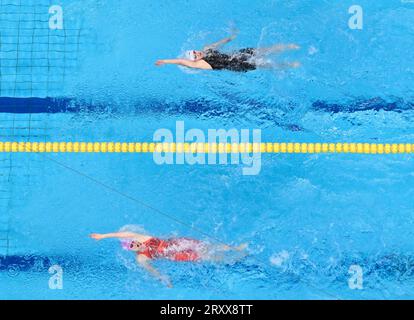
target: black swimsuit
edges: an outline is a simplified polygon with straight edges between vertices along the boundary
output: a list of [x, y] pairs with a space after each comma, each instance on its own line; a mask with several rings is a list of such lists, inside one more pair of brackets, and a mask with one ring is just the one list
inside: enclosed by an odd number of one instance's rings
[[223, 69], [232, 71], [243, 72], [251, 71], [256, 69], [256, 66], [251, 60], [254, 54], [254, 49], [250, 48], [246, 48], [248, 49], [243, 49], [232, 55], [222, 53], [216, 50], [208, 49], [205, 53], [203, 60], [207, 62], [214, 70], [223, 70]]

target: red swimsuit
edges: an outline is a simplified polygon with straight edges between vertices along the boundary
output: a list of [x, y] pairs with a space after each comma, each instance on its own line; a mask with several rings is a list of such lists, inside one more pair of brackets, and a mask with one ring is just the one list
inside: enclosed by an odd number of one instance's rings
[[157, 238], [151, 238], [143, 243], [144, 250], [137, 253], [143, 255], [144, 255], [150, 259], [156, 259], [161, 258], [168, 259], [174, 261], [197, 261], [201, 259], [201, 255], [202, 243], [197, 240], [183, 238], [179, 238], [164, 240]]

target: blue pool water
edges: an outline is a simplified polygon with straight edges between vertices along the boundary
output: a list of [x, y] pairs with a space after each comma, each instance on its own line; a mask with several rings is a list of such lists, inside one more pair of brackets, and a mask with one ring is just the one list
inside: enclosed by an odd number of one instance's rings
[[[414, 160], [412, 155], [263, 155], [261, 173], [255, 176], [242, 175], [242, 165], [156, 165], [151, 155], [119, 154], [1, 154], [0, 159], [0, 239], [0, 299], [7, 299], [323, 299], [414, 298], [414, 249], [412, 240], [414, 227]], [[0, 141], [150, 141], [158, 128], [174, 129], [177, 121], [184, 121], [186, 128], [262, 129], [262, 141], [326, 142], [413, 143], [414, 62], [410, 57], [414, 27], [414, 3], [394, 0], [385, 2], [358, 1], [364, 10], [364, 30], [350, 30], [348, 9], [355, 1], [215, 1], [211, 0], [158, 2], [134, 1], [58, 1], [64, 10], [64, 30], [48, 31], [48, 9], [55, 1], [1, 0], [0, 5], [1, 36]], [[249, 256], [239, 262], [182, 264], [159, 261], [154, 265], [171, 279], [175, 288], [168, 289], [134, 266], [134, 257], [123, 251], [115, 240], [97, 243], [87, 238], [91, 232], [112, 232], [130, 224], [160, 237], [181, 236], [232, 244], [249, 243]], [[232, 23], [240, 30], [239, 38], [228, 48], [259, 47], [284, 42], [301, 44], [302, 50], [279, 57], [284, 61], [300, 60], [303, 66], [296, 70], [260, 70], [244, 74], [225, 72], [191, 72], [171, 66], [156, 68], [153, 63], [160, 58], [171, 58], [225, 36]], [[51, 290], [48, 285], [50, 265], [60, 265], [63, 270], [63, 290]], [[363, 289], [350, 289], [348, 282], [353, 264], [363, 270]]]

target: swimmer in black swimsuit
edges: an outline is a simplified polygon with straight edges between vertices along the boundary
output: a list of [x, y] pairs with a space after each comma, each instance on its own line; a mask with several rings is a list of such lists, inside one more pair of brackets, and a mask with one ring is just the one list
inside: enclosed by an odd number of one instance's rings
[[173, 64], [185, 66], [191, 68], [207, 70], [228, 70], [238, 72], [245, 72], [255, 70], [259, 68], [269, 68], [273, 67], [282, 68], [296, 68], [300, 66], [300, 62], [296, 62], [280, 64], [275, 65], [264, 60], [264, 58], [270, 54], [276, 53], [280, 53], [287, 50], [295, 50], [299, 49], [299, 46], [295, 44], [278, 44], [268, 48], [250, 48], [242, 49], [231, 54], [223, 53], [217, 50], [219, 47], [235, 39], [236, 35], [231, 36], [210, 45], [204, 47], [202, 51], [192, 50], [186, 52], [186, 57], [182, 59], [176, 59], [158, 60], [155, 65], [160, 66], [166, 64]]

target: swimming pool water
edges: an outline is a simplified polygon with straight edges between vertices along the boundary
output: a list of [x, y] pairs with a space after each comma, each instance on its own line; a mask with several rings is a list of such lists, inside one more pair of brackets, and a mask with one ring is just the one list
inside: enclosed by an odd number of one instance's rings
[[[264, 299], [319, 298], [323, 299], [412, 298], [414, 273], [413, 221], [414, 169], [412, 155], [263, 155], [261, 173], [256, 176], [243, 176], [240, 165], [156, 165], [150, 155], [119, 154], [2, 154], [1, 159], [1, 227], [8, 240], [1, 243], [0, 276], [0, 299]], [[56, 86], [49, 86], [54, 72], [40, 65], [42, 60], [31, 59], [27, 65], [16, 57], [17, 75], [29, 74], [29, 79], [2, 78], [0, 126], [3, 141], [150, 141], [155, 130], [162, 128], [174, 129], [177, 121], [184, 121], [187, 128], [262, 129], [262, 141], [408, 143], [414, 142], [413, 113], [413, 62], [409, 57], [414, 29], [414, 3], [394, 1], [385, 3], [358, 1], [364, 10], [364, 30], [350, 30], [348, 8], [355, 2], [305, 1], [175, 1], [170, 3], [135, 1], [66, 1], [58, 2], [64, 8], [65, 28], [79, 29], [79, 47], [74, 54], [69, 47], [55, 56], [59, 79]], [[248, 242], [250, 255], [242, 261], [224, 264], [177, 264], [161, 261], [154, 265], [173, 280], [174, 288], [168, 289], [135, 267], [132, 256], [122, 251], [116, 241], [96, 243], [88, 238], [89, 233], [115, 231], [126, 225], [139, 226], [154, 235], [166, 237], [175, 235], [236, 244]], [[287, 71], [257, 71], [245, 74], [225, 72], [190, 72], [174, 67], [157, 68], [152, 64], [159, 58], [169, 58], [225, 35], [230, 22], [240, 29], [240, 36], [229, 48], [261, 46], [282, 42], [296, 42], [302, 46], [301, 51], [278, 58], [301, 60], [303, 68]], [[5, 43], [4, 28], [11, 27], [10, 39], [16, 51], [35, 50], [16, 42], [22, 35], [14, 16], [2, 20], [1, 40]], [[63, 267], [63, 290], [49, 290], [49, 267], [55, 263]], [[363, 290], [352, 290], [348, 284], [352, 264], [363, 269]], [[23, 10], [19, 1], [2, 0], [0, 10]], [[42, 8], [55, 3], [28, 1], [47, 20]], [[74, 66], [66, 64], [70, 55], [76, 62]], [[48, 43], [57, 44], [49, 34]]]

